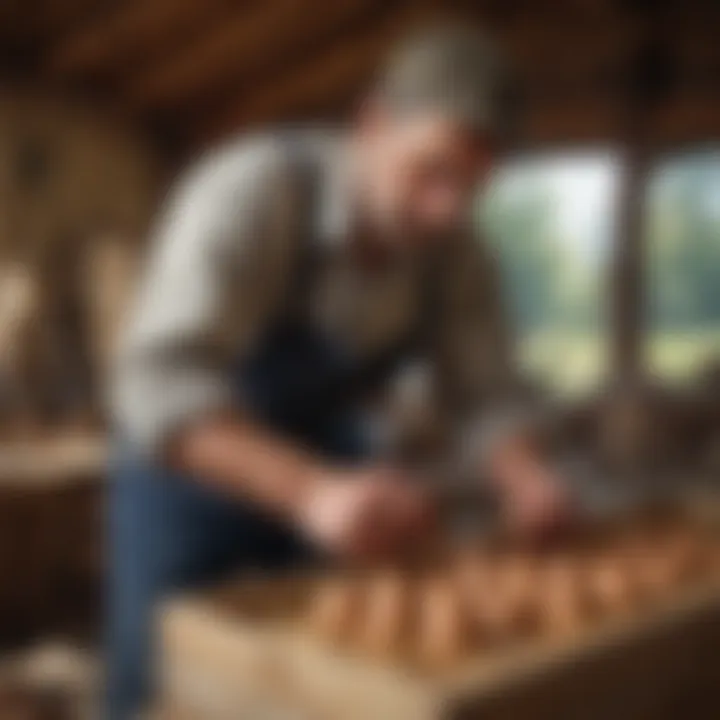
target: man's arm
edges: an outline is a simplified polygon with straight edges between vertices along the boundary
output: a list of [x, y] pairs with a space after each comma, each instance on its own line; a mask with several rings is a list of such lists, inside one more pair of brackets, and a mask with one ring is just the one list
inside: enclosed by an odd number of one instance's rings
[[230, 368], [251, 346], [257, 334], [279, 308], [292, 254], [292, 189], [281, 151], [266, 143], [258, 146], [231, 150], [227, 154], [209, 158], [187, 176], [171, 194], [155, 234], [152, 252], [116, 366], [112, 399], [115, 418], [125, 440], [137, 451], [174, 461], [181, 439], [212, 418], [230, 415], [238, 402]]
[[460, 454], [466, 467], [471, 467], [488, 479], [498, 492], [511, 521], [527, 529], [553, 522], [556, 515], [564, 514], [566, 497], [543, 453], [540, 440], [541, 413], [524, 396], [516, 369], [511, 341], [495, 259], [481, 242], [469, 233], [449, 252], [440, 283], [439, 316], [436, 348], [441, 401], [459, 423], [458, 431], [461, 438]]
[[[158, 232], [156, 253], [152, 259], [126, 343], [119, 360], [114, 391], [115, 415], [123, 435], [136, 448], [231, 495], [250, 499], [269, 512], [303, 527], [315, 540], [338, 551], [364, 554], [373, 550], [421, 512], [419, 499], [390, 471], [352, 471], [331, 467], [317, 456], [261, 427], [244, 409], [231, 384], [231, 365], [250, 349], [278, 311], [286, 295], [295, 254], [293, 229], [298, 217], [290, 166], [274, 147], [258, 147], [234, 156], [217, 158], [187, 180], [172, 199]], [[388, 506], [394, 511], [384, 524], [377, 519]], [[345, 483], [359, 474], [361, 482]]]

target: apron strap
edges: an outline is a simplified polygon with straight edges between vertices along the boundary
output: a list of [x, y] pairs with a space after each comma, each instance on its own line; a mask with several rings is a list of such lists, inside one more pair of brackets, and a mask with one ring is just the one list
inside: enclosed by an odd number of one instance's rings
[[[422, 350], [431, 341], [435, 331], [437, 316], [437, 286], [431, 263], [427, 263], [422, 282], [420, 310], [417, 322], [403, 335], [356, 362], [345, 363], [326, 376], [321, 383], [312, 383], [306, 388], [298, 389], [297, 397], [287, 398], [288, 404], [294, 406], [305, 416], [310, 408], [314, 417], [323, 417], [358, 400], [361, 396], [373, 390], [404, 362]], [[315, 221], [319, 196], [320, 170], [316, 157], [299, 142], [288, 139], [298, 185], [298, 196], [303, 208], [298, 257], [294, 278], [290, 285], [290, 295], [287, 307], [292, 309], [284, 319], [284, 323], [301, 325], [306, 321], [301, 315], [304, 304], [296, 300], [308, 295], [316, 279], [321, 259], [319, 255], [315, 233]]]

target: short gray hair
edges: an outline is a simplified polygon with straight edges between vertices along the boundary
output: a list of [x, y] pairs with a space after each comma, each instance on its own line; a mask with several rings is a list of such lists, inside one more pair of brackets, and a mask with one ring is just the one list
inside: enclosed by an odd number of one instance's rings
[[520, 98], [518, 85], [510, 67], [496, 46], [481, 30], [453, 24], [422, 31], [411, 36], [401, 43], [391, 55], [380, 77], [376, 90], [380, 99], [392, 109], [400, 111], [418, 111], [435, 110], [453, 117], [495, 140], [505, 141], [516, 130]]

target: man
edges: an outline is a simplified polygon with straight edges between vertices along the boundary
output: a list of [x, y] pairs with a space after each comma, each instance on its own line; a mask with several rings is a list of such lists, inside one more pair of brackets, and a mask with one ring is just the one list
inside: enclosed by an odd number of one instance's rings
[[367, 558], [399, 551], [424, 533], [433, 510], [431, 500], [403, 469], [378, 464], [368, 457], [362, 433], [361, 397], [408, 357], [421, 354], [432, 362], [436, 404], [454, 433], [466, 466], [488, 474], [512, 517], [528, 528], [554, 520], [564, 502], [551, 473], [536, 455], [527, 417], [507, 404], [510, 365], [488, 259], [470, 229], [476, 186], [487, 178], [506, 126], [504, 73], [492, 48], [475, 32], [450, 27], [417, 37], [397, 51], [348, 132], [280, 134], [245, 140], [208, 157], [177, 189], [158, 231], [158, 246], [120, 359], [114, 405], [125, 444], [113, 484], [110, 691], [110, 717], [125, 718], [137, 708], [147, 691], [151, 609], [166, 592], [217, 581], [240, 568], [272, 568], [299, 562], [318, 552], [346, 558]]

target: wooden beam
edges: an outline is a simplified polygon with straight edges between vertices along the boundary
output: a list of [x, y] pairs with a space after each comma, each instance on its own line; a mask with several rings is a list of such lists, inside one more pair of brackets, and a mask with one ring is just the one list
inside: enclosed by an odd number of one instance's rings
[[[53, 76], [79, 74], [90, 71], [94, 73], [128, 62], [134, 66], [167, 38], [177, 38], [181, 40], [190, 32], [203, 28], [208, 20], [215, 18], [220, 11], [229, 7], [226, 0], [132, 0], [122, 3], [62, 38], [48, 54], [46, 60], [46, 71]], [[237, 2], [237, 7], [242, 8], [247, 3]]]
[[202, 139], [212, 138], [238, 128], [260, 124], [291, 115], [295, 109], [313, 102], [319, 102], [335, 93], [340, 88], [356, 85], [363, 80], [369, 80], [378, 61], [397, 37], [415, 23], [433, 14], [427, 5], [409, 2], [403, 2], [397, 11], [374, 26], [346, 41], [338, 43], [304, 63], [293, 68], [248, 96], [237, 98], [200, 129]]
[[[175, 118], [182, 117], [193, 125], [201, 114], [209, 118], [236, 102], [238, 97], [254, 94], [257, 89], [272, 85], [287, 74], [289, 68], [304, 66], [318, 55], [326, 52], [329, 47], [338, 46], [383, 23], [406, 0], [386, 0], [382, 3], [376, 0], [359, 5], [357, 12], [347, 14], [334, 25], [321, 28], [313, 28], [313, 32], [298, 38], [296, 42], [286, 44], [283, 49], [266, 57], [259, 57], [256, 64], [244, 67], [237, 73], [232, 82], [218, 83], [203, 92], [184, 108], [178, 108], [171, 113]], [[317, 98], [311, 98], [303, 107], [318, 107]], [[320, 99], [320, 105], [325, 108], [332, 97]]]
[[[110, 11], [97, 12], [97, 18], [62, 42], [49, 56], [48, 65], [54, 75], [87, 74], [101, 79], [108, 72], [119, 80], [119, 87], [127, 87], [127, 100], [141, 109], [181, 111], [206, 102], [216, 106], [227, 101], [257, 75], [267, 76], [263, 68], [279, 65], [279, 59], [287, 58], [290, 65], [301, 48], [323, 37], [327, 43], [337, 29], [348, 26], [377, 0], [337, 0], [322, 13], [307, 19], [307, 0], [277, 0], [261, 6], [261, 0], [236, 0], [233, 12], [223, 10], [229, 0], [130, 0]], [[594, 18], [593, 14], [548, 12], [547, 8], [528, 5], [510, 14], [497, 30], [520, 69], [528, 74], [574, 73], [618, 66], [636, 43], [640, 22], [629, 14], [611, 13]], [[701, 53], [702, 61], [718, 50], [713, 35], [695, 14], [687, 13], [677, 15], [677, 24], [683, 35], [671, 38], [683, 51]], [[482, 21], [489, 3], [473, 3], [469, 13], [467, 1], [448, 3], [465, 9], [463, 14]], [[701, 44], [692, 40], [704, 32]], [[247, 2], [257, 2], [254, 10]]]
[[275, 0], [222, 23], [179, 53], [130, 84], [126, 92], [130, 101], [144, 107], [177, 107], [201, 98], [205, 99], [217, 90], [238, 85], [273, 62], [276, 57], [288, 56], [317, 37], [325, 38], [333, 35], [344, 23], [353, 23], [367, 8], [377, 4], [374, 0], [337, 0], [324, 6], [321, 13], [309, 14], [307, 0]]
[[558, 98], [539, 100], [529, 106], [520, 128], [520, 140], [523, 145], [531, 146], [544, 143], [562, 141], [583, 143], [604, 137], [617, 138], [621, 125], [621, 120], [616, 103], [605, 98], [587, 92], [587, 94], [563, 99]]
[[[625, 144], [626, 114], [616, 94], [610, 89], [596, 89], [588, 87], [583, 91], [575, 91], [563, 97], [559, 94], [543, 93], [537, 95], [530, 104], [523, 125], [522, 141], [528, 146], [550, 143], [590, 143], [599, 141]], [[646, 119], [641, 140], [653, 147], [677, 144], [683, 145], [695, 141], [710, 140], [720, 140], [720, 99], [711, 87], [688, 86]]]
[[651, 129], [652, 138], [670, 140], [679, 143], [686, 143], [695, 139], [720, 141], [720, 95], [717, 91], [717, 81], [708, 84], [707, 89], [701, 90], [689, 88], [685, 91], [678, 94], [673, 102], [669, 103], [657, 113]]
[[[625, 116], [615, 94], [607, 89], [599, 91], [587, 86], [584, 90], [570, 92], [563, 97], [558, 93], [540, 93], [530, 104], [518, 139], [520, 147], [606, 144], [617, 145], [625, 130]], [[330, 83], [327, 89], [298, 97], [294, 102], [277, 106], [276, 112], [255, 116], [249, 115], [254, 106], [247, 104], [247, 115], [241, 115], [241, 104], [237, 109], [238, 114], [234, 119], [226, 117], [225, 125], [220, 125], [220, 117], [199, 118], [193, 133], [191, 123], [187, 127], [192, 148], [209, 142], [232, 131], [264, 123], [270, 123], [315, 120], [327, 121], [345, 118], [366, 87], [368, 74], [361, 74], [349, 81], [347, 77], [337, 84]], [[720, 99], [709, 89], [688, 90], [656, 112], [645, 128], [645, 141], [653, 147], [670, 147], [708, 141], [720, 141]]]
[[[338, 53], [343, 62], [327, 62], [325, 55], [280, 80], [266, 84], [263, 90], [249, 93], [241, 100], [237, 99], [215, 115], [209, 107], [204, 106], [211, 136], [235, 128], [272, 122], [294, 120], [316, 107], [346, 111], [352, 99], [360, 96], [382, 52], [354, 55], [348, 45], [348, 54]], [[602, 73], [596, 74], [546, 76], [529, 88], [527, 115], [528, 140], [563, 139], [591, 140], [595, 138], [617, 139], [623, 136], [623, 116], [622, 105], [613, 78]], [[712, 82], [702, 82], [702, 76], [688, 75], [680, 77], [681, 85], [667, 103], [656, 111], [646, 131], [653, 137], [684, 140], [697, 132], [698, 136], [717, 137], [720, 133], [718, 114], [720, 102]], [[196, 121], [203, 127], [203, 116], [197, 116]]]
[[611, 355], [611, 375], [615, 380], [632, 386], [641, 379], [643, 372], [642, 346], [645, 311], [644, 257], [645, 253], [644, 232], [646, 184], [650, 167], [649, 150], [646, 143], [636, 136], [628, 138], [623, 159], [624, 163], [620, 181], [616, 229], [610, 275], [611, 283], [610, 301]]
[[[620, 28], [611, 23], [560, 24], [549, 32], [539, 26], [522, 21], [507, 24], [504, 30], [508, 52], [527, 87], [561, 84], [567, 88], [583, 90], [584, 86], [597, 87], [598, 84], [609, 83], [623, 75], [627, 61], [636, 46], [641, 30], [637, 24], [629, 23]], [[276, 69], [274, 73], [266, 71], [246, 76], [244, 72], [239, 72], [232, 83], [208, 87], [202, 95], [198, 94], [193, 102], [189, 97], [185, 104], [192, 115], [192, 108], [202, 108], [203, 112], [213, 113], [234, 102], [238, 96], [250, 97], [256, 92], [261, 92], [264, 84], [273, 84], [287, 73], [287, 68], [297, 66], [301, 62], [291, 53], [286, 54], [279, 52], [270, 55], [261, 66]], [[181, 104], [173, 110], [185, 112]], [[318, 44], [318, 52], [323, 53], [322, 44]]]
[[22, 21], [27, 17], [23, 12], [24, 3], [20, 0], [6, 0], [0, 4], [0, 33], [4, 36], [9, 36], [23, 30], [27, 23]]
[[35, 39], [45, 41], [54, 37], [62, 36], [68, 29], [84, 23], [89, 18], [106, 11], [108, 7], [108, 0], [41, 0], [36, 8], [29, 7], [29, 3], [24, 3], [20, 9], [21, 18], [29, 33]]

